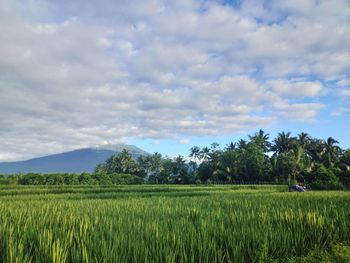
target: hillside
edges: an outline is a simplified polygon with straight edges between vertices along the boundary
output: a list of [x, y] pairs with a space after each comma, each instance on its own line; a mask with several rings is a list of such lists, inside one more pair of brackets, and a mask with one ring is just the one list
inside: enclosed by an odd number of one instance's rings
[[113, 145], [101, 146], [93, 148], [87, 148], [56, 154], [31, 159], [23, 161], [7, 162], [0, 162], [0, 174], [12, 174], [33, 172], [42, 173], [52, 173], [56, 172], [67, 173], [71, 173], [92, 172], [97, 164], [102, 163], [109, 157], [114, 154], [118, 153], [125, 149], [129, 150], [133, 157], [136, 158], [141, 155], [145, 155], [149, 154], [136, 146], [120, 144], [121, 145]]

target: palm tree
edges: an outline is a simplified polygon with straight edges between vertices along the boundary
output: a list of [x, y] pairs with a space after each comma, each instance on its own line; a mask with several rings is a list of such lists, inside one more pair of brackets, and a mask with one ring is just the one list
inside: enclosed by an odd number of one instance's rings
[[258, 132], [257, 132], [252, 136], [250, 135], [248, 136], [251, 141], [255, 143], [262, 149], [264, 153], [268, 152], [271, 146], [271, 144], [269, 141], [269, 134], [264, 132], [261, 128]]
[[119, 163], [120, 171], [123, 173], [128, 173], [133, 174], [137, 173], [138, 169], [137, 164], [133, 158], [131, 154], [128, 150], [124, 149], [123, 149], [121, 153], [116, 157], [118, 157], [117, 160]]
[[201, 160], [204, 160], [205, 161], [209, 159], [210, 157], [210, 149], [207, 147], [203, 147], [200, 152], [200, 156]]
[[238, 142], [238, 149], [243, 150], [245, 150], [246, 149], [248, 144], [246, 140], [242, 139], [241, 138]]
[[226, 145], [225, 150], [228, 151], [232, 151], [236, 149], [237, 144], [233, 142], [230, 142], [230, 143]]
[[335, 163], [339, 162], [340, 148], [341, 147], [334, 145], [340, 143], [331, 137], [330, 137], [326, 140], [325, 145], [325, 157], [324, 161], [327, 167], [333, 167]]
[[350, 171], [350, 149], [348, 149], [342, 152], [341, 161], [342, 165], [346, 171]]
[[301, 147], [305, 148], [305, 147], [310, 141], [310, 136], [306, 133], [303, 132], [299, 134], [298, 137], [298, 142]]
[[157, 185], [158, 183], [158, 178], [162, 169], [162, 155], [159, 153], [155, 152], [154, 154], [150, 156], [149, 161], [150, 159], [150, 171], [152, 174], [152, 176], [155, 176]]
[[313, 163], [322, 163], [323, 161], [323, 156], [325, 152], [325, 148], [324, 146], [325, 142], [323, 140], [319, 139], [310, 139], [309, 143], [305, 146], [305, 148], [306, 152], [311, 159]]
[[271, 150], [275, 152], [275, 155], [288, 152], [293, 149], [294, 145], [295, 147], [296, 138], [294, 137], [290, 137], [291, 133], [289, 132], [286, 133], [284, 132], [280, 133], [278, 133], [278, 136], [274, 139], [273, 144], [271, 148]]
[[219, 147], [220, 146], [219, 143], [215, 142], [213, 142], [210, 147], [210, 150], [213, 152], [215, 152]]
[[184, 183], [186, 179], [188, 171], [185, 160], [182, 155], [178, 155], [175, 159], [173, 163], [173, 173], [175, 181], [179, 183]]
[[202, 157], [201, 150], [198, 146], [195, 146], [191, 148], [190, 151], [189, 157], [195, 158], [194, 159], [196, 162], [200, 160], [201, 160]]

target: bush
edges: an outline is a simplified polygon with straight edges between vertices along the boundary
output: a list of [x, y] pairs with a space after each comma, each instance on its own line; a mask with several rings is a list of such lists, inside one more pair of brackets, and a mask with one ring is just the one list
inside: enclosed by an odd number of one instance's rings
[[316, 190], [344, 190], [344, 187], [342, 183], [338, 181], [339, 182], [334, 181], [336, 182], [315, 182], [310, 184], [311, 189]]
[[144, 182], [143, 178], [140, 177], [135, 175], [127, 174], [120, 174], [114, 173], [110, 175], [110, 177], [113, 185], [114, 184], [118, 185], [123, 184], [140, 184], [144, 183]]
[[112, 184], [111, 177], [109, 175], [102, 173], [94, 173], [96, 174], [92, 174], [92, 176], [91, 176], [93, 180], [97, 182], [97, 184], [102, 185], [108, 185]]
[[23, 185], [41, 185], [45, 184], [45, 178], [43, 175], [34, 173], [27, 173], [29, 174], [20, 175], [18, 179], [18, 184]]
[[345, 187], [349, 189], [350, 189], [350, 171], [342, 171], [342, 172], [339, 176], [340, 180]]
[[338, 177], [334, 174], [333, 169], [328, 169], [322, 165], [320, 165], [313, 173], [313, 178], [315, 178], [315, 181], [310, 183], [310, 187], [313, 189], [318, 190], [343, 190], [344, 188], [343, 184], [340, 182]]

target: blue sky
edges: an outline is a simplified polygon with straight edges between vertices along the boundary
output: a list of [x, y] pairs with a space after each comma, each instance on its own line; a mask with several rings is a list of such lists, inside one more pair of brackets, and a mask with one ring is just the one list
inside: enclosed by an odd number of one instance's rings
[[284, 1], [272, 0], [213, 1], [183, 0], [173, 1], [157, 0], [141, 1], [91, 0], [63, 1], [45, 0], [0, 0], [0, 161], [16, 160], [110, 143], [130, 143], [150, 152], [156, 151], [169, 155], [186, 154], [193, 145], [205, 146], [215, 141], [223, 146], [262, 129], [274, 137], [280, 131], [289, 131], [296, 135], [302, 131], [319, 138], [335, 137], [342, 147], [350, 147], [349, 129], [350, 103], [350, 4], [348, 0], [288, 0]]

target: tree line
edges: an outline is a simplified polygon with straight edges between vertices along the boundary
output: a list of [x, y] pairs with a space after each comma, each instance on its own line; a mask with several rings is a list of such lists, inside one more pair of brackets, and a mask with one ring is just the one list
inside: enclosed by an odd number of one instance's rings
[[294, 184], [299, 183], [307, 185], [314, 189], [342, 189], [350, 186], [350, 150], [339, 147], [338, 141], [329, 136], [326, 140], [312, 137], [305, 132], [293, 137], [290, 132], [280, 132], [275, 139], [270, 140], [269, 135], [262, 130], [257, 132], [236, 142], [231, 142], [222, 147], [217, 143], [213, 143], [208, 147], [199, 147], [195, 146], [191, 148], [188, 158], [180, 155], [174, 158], [164, 157], [159, 153], [141, 156], [136, 159], [126, 150], [109, 158], [103, 163], [96, 166], [94, 173], [70, 174], [28, 174], [8, 177], [0, 176], [0, 184], [54, 184], [136, 184], [142, 183], [159, 184], [198, 184], [203, 183], [238, 184], [255, 183]]
[[167, 183], [189, 184], [196, 183], [222, 183], [226, 184], [251, 183], [304, 184], [316, 189], [340, 189], [350, 185], [350, 149], [340, 149], [337, 141], [330, 136], [327, 140], [312, 137], [305, 132], [293, 137], [290, 132], [280, 132], [275, 139], [270, 140], [269, 135], [262, 130], [257, 132], [236, 142], [231, 142], [222, 148], [218, 143], [213, 143], [208, 147], [192, 147], [189, 154], [190, 162], [180, 155], [175, 158], [164, 157], [158, 153], [140, 157], [135, 161], [129, 152], [124, 151], [117, 155], [112, 156], [104, 163], [97, 166], [94, 172], [103, 174], [118, 173], [129, 173], [145, 178], [145, 182], [162, 184]]
[[51, 173], [47, 174], [35, 173], [31, 173], [16, 175], [4, 176], [6, 175], [0, 175], [0, 184], [28, 185], [113, 185], [136, 184], [140, 184], [144, 183], [144, 179], [141, 177], [135, 175], [123, 173], [122, 174], [114, 173], [109, 174], [101, 173], [88, 173], [84, 172], [79, 174], [73, 173]]

